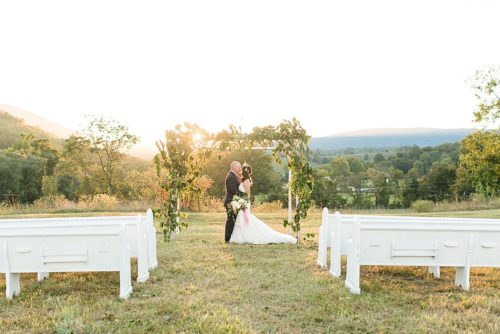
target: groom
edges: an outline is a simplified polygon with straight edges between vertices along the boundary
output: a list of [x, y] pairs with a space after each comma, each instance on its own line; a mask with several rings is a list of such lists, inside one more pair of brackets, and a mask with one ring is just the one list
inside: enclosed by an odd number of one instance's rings
[[234, 228], [235, 222], [235, 218], [229, 207], [234, 195], [238, 195], [239, 191], [238, 189], [241, 182], [239, 176], [242, 171], [241, 163], [237, 161], [233, 161], [230, 166], [230, 170], [227, 175], [225, 179], [225, 185], [226, 195], [224, 205], [226, 209], [227, 215], [227, 219], [225, 227], [225, 242], [228, 243], [229, 242]]

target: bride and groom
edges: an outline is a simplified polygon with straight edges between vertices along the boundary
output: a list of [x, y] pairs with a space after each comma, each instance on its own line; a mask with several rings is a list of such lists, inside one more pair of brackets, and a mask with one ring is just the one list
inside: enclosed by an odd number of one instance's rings
[[235, 213], [235, 209], [232, 204], [233, 200], [240, 197], [249, 196], [253, 182], [251, 177], [252, 173], [252, 167], [246, 163], [242, 166], [239, 161], [233, 161], [230, 166], [230, 170], [225, 178], [226, 194], [224, 203], [227, 213], [227, 219], [225, 227], [225, 242], [241, 244], [244, 243], [258, 244], [281, 243], [290, 243], [295, 244], [298, 240], [292, 236], [278, 232], [274, 230], [251, 213], [250, 203], [247, 204], [248, 207], [240, 210]]

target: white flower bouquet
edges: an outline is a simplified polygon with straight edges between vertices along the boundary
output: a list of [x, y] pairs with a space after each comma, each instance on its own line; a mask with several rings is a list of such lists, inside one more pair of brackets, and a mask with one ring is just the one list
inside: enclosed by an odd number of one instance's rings
[[250, 203], [248, 199], [246, 197], [242, 197], [235, 195], [229, 206], [235, 217], [238, 213], [241, 209], [242, 210], [246, 209], [250, 207]]

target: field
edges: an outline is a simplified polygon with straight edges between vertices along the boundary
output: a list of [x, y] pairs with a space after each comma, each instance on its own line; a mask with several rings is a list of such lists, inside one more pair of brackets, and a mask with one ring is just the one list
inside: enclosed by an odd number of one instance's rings
[[[349, 295], [342, 281], [315, 267], [317, 240], [305, 240], [299, 247], [290, 245], [241, 246], [223, 244], [224, 214], [192, 214], [190, 226], [167, 245], [158, 234], [159, 268], [152, 272], [150, 281], [142, 284], [134, 283], [134, 291], [129, 301], [118, 300], [118, 273], [64, 274], [52, 274], [48, 281], [38, 283], [34, 274], [23, 274], [21, 278], [22, 295], [10, 301], [0, 295], [0, 331], [8, 333], [109, 333], [163, 333], [363, 333], [496, 333], [500, 332], [500, 269], [473, 268], [471, 276], [471, 291], [465, 292], [453, 286], [454, 270], [447, 268], [443, 269], [441, 279], [433, 279], [424, 268], [384, 267], [362, 267], [362, 295]], [[500, 209], [483, 211], [445, 213], [436, 215], [500, 218]], [[278, 230], [285, 231], [280, 222], [287, 215], [283, 213], [258, 213], [260, 217]], [[320, 212], [312, 213], [305, 223], [305, 232], [316, 232], [320, 222]], [[0, 279], [0, 291], [5, 291], [5, 281], [3, 275]], [[134, 262], [133, 275], [137, 274]]]

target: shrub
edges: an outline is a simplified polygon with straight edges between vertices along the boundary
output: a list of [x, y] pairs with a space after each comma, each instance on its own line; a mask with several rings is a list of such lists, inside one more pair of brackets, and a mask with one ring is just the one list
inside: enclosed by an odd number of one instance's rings
[[281, 201], [275, 201], [271, 202], [266, 202], [258, 204], [252, 207], [252, 211], [258, 213], [272, 213], [281, 212], [284, 210]]
[[434, 202], [427, 200], [417, 200], [411, 204], [411, 208], [417, 212], [420, 213], [431, 212], [435, 206]]
[[111, 211], [115, 210], [119, 203], [119, 202], [116, 197], [105, 194], [98, 194], [91, 198], [88, 202], [89, 207], [94, 210], [99, 211]]
[[75, 203], [68, 200], [62, 195], [48, 195], [40, 198], [34, 201], [32, 208], [37, 211], [56, 210], [61, 210], [72, 209], [75, 207]]

